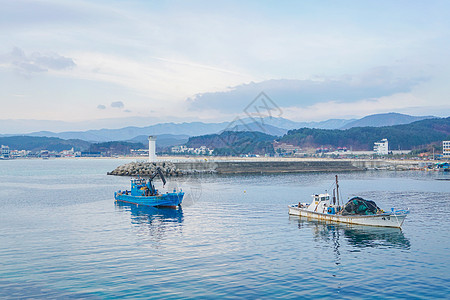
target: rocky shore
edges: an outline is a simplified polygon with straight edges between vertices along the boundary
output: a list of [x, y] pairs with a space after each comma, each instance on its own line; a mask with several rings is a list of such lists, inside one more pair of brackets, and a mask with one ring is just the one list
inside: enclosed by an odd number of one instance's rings
[[157, 167], [161, 167], [160, 168], [164, 175], [169, 176], [176, 176], [181, 175], [179, 171], [173, 163], [169, 162], [160, 162], [156, 163], [142, 162], [132, 162], [117, 167], [116, 169], [112, 171], [107, 173], [107, 175], [128, 176], [149, 176], [156, 172]]

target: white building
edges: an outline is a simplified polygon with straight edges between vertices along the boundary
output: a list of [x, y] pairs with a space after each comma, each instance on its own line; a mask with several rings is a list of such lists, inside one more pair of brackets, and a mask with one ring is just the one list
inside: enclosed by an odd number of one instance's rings
[[171, 152], [176, 153], [189, 153], [189, 152], [194, 150], [194, 148], [188, 148], [184, 145], [179, 145], [181, 146], [175, 146], [171, 148]]
[[179, 145], [181, 146], [175, 146], [171, 148], [171, 152], [181, 154], [181, 153], [186, 154], [206, 155], [212, 155], [214, 150], [214, 149], [207, 148], [206, 146], [202, 146], [198, 148], [189, 148], [184, 145]]
[[130, 149], [131, 155], [134, 156], [148, 156], [149, 154], [149, 149]]
[[64, 150], [60, 152], [60, 155], [63, 157], [73, 157], [75, 156], [75, 152], [73, 147], [69, 150]]
[[195, 148], [194, 150], [194, 154], [201, 155], [212, 155], [214, 150], [212, 149], [210, 149], [205, 146], [201, 146], [200, 148]]
[[376, 154], [381, 155], [386, 155], [389, 153], [388, 140], [386, 139], [382, 139], [381, 141], [377, 142], [374, 143], [374, 149], [373, 149]]
[[443, 141], [443, 157], [446, 158], [450, 158], [450, 141]]
[[149, 162], [156, 162], [157, 159], [156, 154], [156, 136], [150, 136], [148, 137], [149, 143], [149, 153], [148, 151]]
[[12, 158], [27, 157], [31, 152], [32, 151], [24, 150], [11, 150], [10, 153], [10, 157]]
[[0, 158], [2, 158], [6, 159], [10, 158], [10, 151], [9, 146], [1, 145], [1, 149]]

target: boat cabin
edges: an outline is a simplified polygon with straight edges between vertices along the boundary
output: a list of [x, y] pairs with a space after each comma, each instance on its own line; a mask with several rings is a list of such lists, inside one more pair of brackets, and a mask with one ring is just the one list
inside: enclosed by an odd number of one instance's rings
[[330, 200], [330, 196], [327, 192], [327, 194], [319, 194], [313, 195], [313, 198], [314, 202], [318, 202], [317, 203], [321, 201], [328, 201]]
[[142, 178], [138, 178], [136, 179], [132, 179], [131, 182], [131, 195], [134, 196], [151, 196], [156, 195], [158, 194], [158, 190], [154, 187], [151, 180], [147, 180]]
[[338, 211], [337, 207], [331, 203], [330, 199], [330, 195], [327, 193], [323, 193], [325, 194], [318, 194], [312, 195], [313, 199], [313, 201], [309, 204], [300, 204], [300, 207], [306, 207], [306, 210], [309, 211], [321, 213], [332, 214], [336, 214], [336, 211]]

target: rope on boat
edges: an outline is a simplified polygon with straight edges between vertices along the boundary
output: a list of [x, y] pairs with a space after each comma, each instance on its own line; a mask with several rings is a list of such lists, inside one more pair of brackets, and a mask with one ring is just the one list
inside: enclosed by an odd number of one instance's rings
[[396, 218], [397, 223], [400, 229], [401, 225], [397, 217], [397, 214], [394, 213], [395, 218]]
[[397, 215], [404, 214], [408, 214], [409, 212], [409, 210], [394, 210], [394, 208], [392, 208], [392, 212], [393, 214], [396, 219], [397, 223], [400, 229], [401, 227], [401, 225], [398, 219]]

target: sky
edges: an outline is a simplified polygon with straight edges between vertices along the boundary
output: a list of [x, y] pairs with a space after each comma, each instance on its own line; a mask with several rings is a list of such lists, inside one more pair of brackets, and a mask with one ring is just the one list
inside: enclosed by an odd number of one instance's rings
[[[263, 92], [279, 109], [279, 116], [296, 121], [319, 121], [334, 118], [354, 118], [376, 113], [396, 112], [414, 115], [448, 116], [450, 111], [450, 56], [450, 1], [112, 1], [42, 1], [0, 1], [0, 121], [34, 120], [93, 124], [104, 119], [114, 120], [115, 126], [198, 121], [209, 122], [228, 121], [245, 114], [245, 109]], [[8, 133], [8, 122], [1, 122], [0, 133]]]

